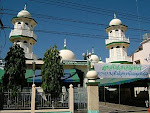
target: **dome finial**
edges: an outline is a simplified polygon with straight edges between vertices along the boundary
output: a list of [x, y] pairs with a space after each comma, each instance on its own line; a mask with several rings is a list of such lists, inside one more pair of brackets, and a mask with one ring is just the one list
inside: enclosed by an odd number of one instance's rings
[[94, 54], [94, 47], [92, 47], [92, 54]]
[[66, 50], [66, 39], [64, 39], [64, 47]]
[[116, 19], [116, 13], [114, 13], [114, 19]]
[[26, 4], [25, 2], [24, 10], [26, 10]]
[[87, 56], [89, 53], [87, 49], [87, 51]]
[[99, 58], [99, 61], [103, 61], [101, 59], [101, 55]]

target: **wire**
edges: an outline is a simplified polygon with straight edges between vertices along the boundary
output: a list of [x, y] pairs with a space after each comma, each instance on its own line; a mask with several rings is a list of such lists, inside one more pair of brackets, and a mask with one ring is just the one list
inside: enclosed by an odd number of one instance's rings
[[[138, 25], [139, 29], [141, 29], [140, 22], [140, 18], [138, 5], [138, 1], [136, 0], [137, 13], [137, 17]], [[141, 39], [141, 31], [139, 31], [140, 37]]]
[[[50, 4], [59, 6], [64, 7], [65, 7], [78, 10], [88, 12], [88, 13], [99, 14], [110, 16], [112, 17], [112, 16], [111, 14], [115, 12], [118, 12], [116, 13], [120, 15], [118, 16], [122, 16], [121, 17], [126, 19], [135, 21], [135, 20], [137, 16], [138, 15], [135, 15], [127, 13], [120, 12], [113, 10], [104, 9], [91, 6], [79, 4], [71, 2], [65, 1], [49, 0], [51, 2], [46, 1], [32, 0], [29, 1], [37, 2], [43, 4]], [[150, 23], [149, 20], [150, 22], [150, 18], [144, 17], [138, 17], [143, 19], [139, 20], [146, 23]]]
[[[108, 26], [108, 25], [100, 23], [91, 22], [76, 20], [68, 18], [63, 18], [51, 16], [47, 16], [46, 18], [46, 15], [37, 14], [33, 14], [35, 15], [35, 17], [43, 19], [54, 20], [61, 21], [70, 22], [82, 24], [92, 25], [101, 26], [106, 26], [104, 27]], [[150, 32], [150, 30], [145, 29], [141, 29], [137, 28], [128, 27], [128, 29], [139, 31], [148, 32]], [[15, 15], [17, 14], [8, 13], [4, 13], [2, 14], [11, 15]]]
[[[34, 30], [34, 31], [42, 33], [46, 33], [58, 35], [63, 35], [67, 36], [65, 35], [70, 36], [84, 37], [91, 38], [105, 39], [107, 39], [103, 37], [109, 37], [104, 35], [98, 35], [96, 34], [92, 35], [94, 34], [89, 34], [77, 33], [71, 32], [57, 31], [43, 30]], [[130, 40], [134, 40], [134, 42], [140, 42], [142, 41], [136, 38], [130, 38]], [[26, 30], [28, 29], [22, 29], [9, 27], [7, 26], [6, 28], [6, 26], [3, 28], [13, 29]], [[119, 40], [120, 39], [116, 39], [116, 36], [115, 38], [114, 36], [115, 40]], [[118, 38], [120, 38], [119, 36]], [[111, 40], [110, 38], [109, 40]], [[112, 40], [114, 40], [113, 38]]]

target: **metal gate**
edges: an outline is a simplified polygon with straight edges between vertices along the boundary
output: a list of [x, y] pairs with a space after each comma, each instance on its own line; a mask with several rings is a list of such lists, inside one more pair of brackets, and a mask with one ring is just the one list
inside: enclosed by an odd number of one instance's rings
[[82, 87], [75, 87], [74, 90], [74, 97], [75, 109], [78, 110], [87, 110], [87, 89]]

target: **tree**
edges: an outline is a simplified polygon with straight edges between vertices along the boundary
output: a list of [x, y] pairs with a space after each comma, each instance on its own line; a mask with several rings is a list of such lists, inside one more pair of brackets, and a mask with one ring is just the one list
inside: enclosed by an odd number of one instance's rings
[[64, 74], [63, 64], [62, 66], [61, 61], [61, 57], [59, 55], [59, 51], [57, 50], [57, 46], [55, 45], [52, 49], [51, 47], [45, 52], [44, 57], [43, 59], [44, 63], [41, 70], [42, 78], [42, 87], [45, 93], [50, 94], [55, 97], [60, 95], [62, 91], [62, 83], [61, 78]]
[[3, 86], [5, 91], [9, 90], [10, 89], [12, 93], [13, 96], [15, 96], [18, 91], [24, 86], [26, 82], [25, 75], [26, 69], [25, 58], [25, 54], [23, 50], [23, 48], [22, 48], [17, 44], [16, 44], [12, 46], [6, 56], [5, 61], [5, 65], [4, 67], [5, 73], [2, 79]]

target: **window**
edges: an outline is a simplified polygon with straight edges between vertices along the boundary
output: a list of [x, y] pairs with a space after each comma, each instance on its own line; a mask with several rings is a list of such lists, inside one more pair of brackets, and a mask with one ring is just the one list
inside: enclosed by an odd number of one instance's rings
[[21, 24], [21, 22], [18, 22], [18, 24]]
[[125, 32], [123, 30], [120, 31]]
[[118, 48], [120, 48], [120, 46], [115, 47]]
[[27, 41], [24, 41], [24, 43], [27, 43]]
[[18, 39], [17, 42], [20, 42]]
[[125, 48], [125, 46], [122, 47]]
[[32, 24], [31, 27], [33, 28]]
[[140, 60], [138, 60], [134, 62], [137, 64], [140, 64]]
[[112, 31], [109, 32], [112, 33]]
[[32, 43], [29, 44], [32, 45]]
[[24, 23], [27, 25], [28, 25], [28, 23]]
[[117, 30], [119, 29], [115, 30], [115, 31], [119, 31]]
[[113, 47], [110, 48], [113, 49]]

